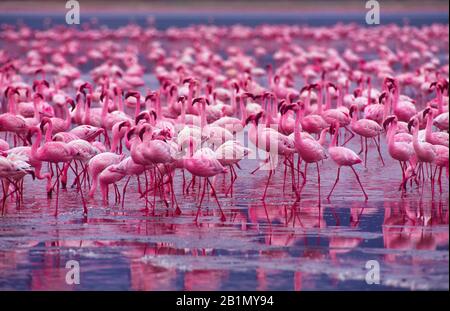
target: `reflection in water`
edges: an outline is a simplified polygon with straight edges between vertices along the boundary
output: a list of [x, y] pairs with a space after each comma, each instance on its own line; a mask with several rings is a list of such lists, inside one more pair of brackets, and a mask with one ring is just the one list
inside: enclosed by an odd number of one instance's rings
[[[258, 165], [255, 160], [244, 160], [232, 197], [224, 195], [226, 184], [220, 176], [216, 182], [222, 205], [227, 217], [227, 222], [221, 223], [212, 197], [205, 198], [201, 224], [194, 224], [196, 188], [182, 203], [183, 215], [177, 216], [160, 203], [153, 216], [143, 211], [143, 202], [138, 198], [136, 181], [130, 181], [124, 208], [112, 203], [105, 209], [96, 197], [88, 202], [89, 218], [81, 216], [77, 194], [67, 189], [61, 192], [61, 213], [57, 218], [53, 217], [53, 202], [42, 195], [45, 185], [30, 186], [29, 181], [25, 180], [25, 189], [30, 189], [25, 198], [24, 207], [17, 208], [13, 202], [7, 204], [0, 223], [0, 289], [75, 290], [107, 289], [158, 290], [302, 290], [325, 289], [373, 289], [365, 281], [365, 263], [369, 260], [379, 260], [382, 272], [381, 283], [377, 288], [436, 289], [449, 289], [448, 268], [448, 193], [431, 192], [431, 187], [424, 187], [422, 199], [413, 186], [402, 200], [396, 186], [397, 180], [389, 175], [397, 173], [395, 163], [387, 163], [383, 170], [384, 174], [373, 174], [377, 167], [359, 170], [365, 181], [370, 200], [364, 203], [359, 196], [354, 197], [354, 183], [350, 174], [342, 173], [342, 182], [349, 186], [336, 188], [336, 198], [331, 202], [317, 200], [315, 179], [305, 185], [300, 202], [289, 192], [283, 194], [276, 191], [282, 188], [283, 171], [276, 172], [265, 203], [259, 200], [266, 174], [263, 170], [253, 175], [248, 173]], [[66, 269], [64, 264], [71, 259], [79, 260], [81, 269], [81, 284], [74, 286], [65, 284]], [[328, 161], [323, 163], [322, 187], [328, 190], [334, 180], [334, 172]], [[174, 184], [181, 185], [180, 179]], [[443, 186], [448, 188], [448, 180]]]

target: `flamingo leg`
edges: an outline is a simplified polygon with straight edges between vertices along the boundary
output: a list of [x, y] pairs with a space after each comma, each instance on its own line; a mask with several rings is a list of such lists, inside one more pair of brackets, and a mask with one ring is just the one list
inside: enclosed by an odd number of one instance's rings
[[272, 168], [269, 172], [269, 174], [266, 184], [264, 193], [262, 199], [264, 202], [266, 195], [267, 191], [270, 181], [271, 177], [273, 173], [273, 172]]
[[127, 180], [122, 190], [122, 210], [124, 207], [125, 198], [126, 188], [132, 176], [130, 175]]
[[338, 167], [337, 176], [334, 184], [328, 196], [327, 195], [327, 200], [329, 200], [330, 196], [331, 196], [339, 180], [340, 173], [341, 167]]
[[219, 201], [217, 195], [216, 191], [213, 185], [210, 181], [209, 178], [206, 178], [207, 183], [209, 184], [212, 190], [212, 194], [215, 199], [216, 202], [218, 206], [221, 213], [221, 217], [220, 219], [222, 222], [227, 220], [224, 213], [222, 209]]
[[372, 137], [373, 140], [376, 146], [377, 150], [378, 153], [383, 166], [385, 166], [385, 163], [381, 153], [381, 148], [377, 141], [378, 140], [374, 137]]
[[197, 209], [197, 213], [195, 219], [196, 224], [198, 222], [198, 218], [201, 210], [201, 206], [205, 195], [207, 184], [206, 178], [205, 178], [203, 186], [203, 189], [199, 204]]
[[368, 200], [368, 197], [362, 185], [359, 177], [356, 171], [353, 167], [354, 166], [350, 166], [350, 167], [355, 175], [358, 182], [364, 194], [366, 200]]

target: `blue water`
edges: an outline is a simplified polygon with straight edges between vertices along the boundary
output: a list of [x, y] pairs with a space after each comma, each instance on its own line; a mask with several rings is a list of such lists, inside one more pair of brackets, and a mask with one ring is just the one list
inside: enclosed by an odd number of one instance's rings
[[[89, 22], [95, 17], [97, 24], [114, 28], [127, 25], [131, 22], [142, 26], [147, 24], [148, 17], [154, 17], [154, 26], [158, 29], [166, 29], [170, 27], [184, 27], [195, 24], [206, 24], [225, 25], [240, 24], [250, 26], [265, 24], [278, 24], [301, 25], [305, 24], [313, 26], [326, 26], [333, 25], [340, 22], [345, 23], [355, 23], [361, 25], [367, 25], [365, 21], [366, 10], [362, 8], [360, 12], [349, 12], [343, 11], [338, 14], [332, 12], [316, 13], [318, 12], [292, 13], [217, 13], [212, 12], [208, 13], [157, 13], [151, 14], [135, 13], [127, 15], [116, 13], [88, 12], [84, 14], [81, 8], [81, 25], [71, 25], [74, 27], [82, 27], [82, 23]], [[38, 29], [48, 27], [48, 25], [65, 24], [65, 11], [58, 13], [40, 13], [36, 14], [32, 13], [0, 13], [0, 23], [15, 24], [19, 21], [31, 27]], [[393, 23], [401, 25], [406, 24], [417, 26], [426, 25], [432, 22], [439, 23], [448, 23], [449, 19], [448, 12], [412, 13], [390, 13], [381, 11], [380, 20], [380, 24], [386, 24]]]

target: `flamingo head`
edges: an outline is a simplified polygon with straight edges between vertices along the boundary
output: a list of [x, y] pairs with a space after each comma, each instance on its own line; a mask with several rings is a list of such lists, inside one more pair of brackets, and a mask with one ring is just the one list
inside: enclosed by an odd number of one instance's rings
[[125, 98], [126, 99], [130, 97], [135, 97], [137, 100], [140, 99], [140, 93], [137, 91], [130, 91], [126, 93]]
[[284, 107], [286, 106], [286, 101], [287, 100], [283, 99], [278, 103], [277, 107], [278, 111], [282, 113], [283, 114]]
[[356, 111], [358, 111], [358, 106], [356, 104], [352, 104], [350, 107], [349, 112], [350, 117], [353, 117], [353, 113]]
[[424, 109], [422, 113], [422, 116], [424, 119], [429, 112], [432, 116], [433, 112], [431, 108], [431, 107], [428, 107]]
[[129, 128], [127, 133], [126, 135], [127, 141], [130, 141], [133, 136], [136, 135], [136, 126], [131, 127]]
[[70, 104], [70, 105], [72, 109], [71, 108], [72, 112], [75, 108], [75, 102], [72, 98], [68, 97], [66, 99], [66, 104]]
[[418, 126], [417, 125], [418, 121], [416, 116], [413, 116], [409, 121], [407, 125], [409, 133], [410, 132], [411, 133], [412, 129], [411, 131], [412, 127]]
[[205, 97], [203, 96], [195, 98], [192, 102], [192, 106], [193, 105], [200, 102], [201, 103], [205, 104], [210, 105], [210, 103], [208, 99]]
[[140, 123], [142, 120], [144, 123], [148, 123], [150, 120], [150, 115], [148, 111], [142, 111], [144, 112], [139, 113], [137, 117], [135, 119], [135, 123], [136, 125]]
[[39, 86], [43, 85], [47, 87], [48, 89], [49, 87], [49, 82], [45, 80], [34, 80], [33, 83], [32, 87], [33, 91], [36, 91], [36, 87]]
[[86, 96], [86, 91], [84, 90], [88, 89], [89, 93], [92, 93], [93, 92], [93, 88], [92, 85], [88, 82], [84, 82], [86, 83], [81, 84], [79, 87], [78, 91], [82, 93]]
[[383, 91], [380, 95], [378, 99], [379, 103], [381, 104], [383, 103], [383, 99], [386, 98], [387, 98], [387, 92], [385, 91]]
[[123, 122], [119, 123], [118, 128], [119, 133], [122, 129], [122, 128], [126, 127], [130, 128], [128, 127], [131, 127], [131, 123], [130, 122], [126, 120], [127, 121], [121, 121]]
[[42, 118], [40, 124], [40, 129], [43, 133], [44, 130], [44, 126], [48, 123], [51, 123], [51, 119], [50, 118], [45, 116], [45, 117]]
[[390, 115], [392, 116], [388, 116], [383, 122], [383, 127], [386, 131], [387, 126], [391, 123], [394, 122], [396, 122], [396, 118], [398, 118], [394, 115]]
[[150, 124], [143, 124], [143, 125], [139, 131], [138, 135], [141, 141], [144, 141], [144, 135], [146, 132], [150, 132], [150, 133], [152, 132], [152, 128]]

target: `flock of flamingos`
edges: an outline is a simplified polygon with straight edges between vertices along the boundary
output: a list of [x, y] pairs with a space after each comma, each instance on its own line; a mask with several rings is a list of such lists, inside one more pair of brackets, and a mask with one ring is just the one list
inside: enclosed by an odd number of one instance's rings
[[[266, 25], [253, 27], [201, 25], [163, 30], [131, 24], [114, 30], [86, 25], [80, 29], [57, 25], [39, 31], [23, 26], [2, 26], [0, 34], [0, 80], [1, 102], [0, 127], [0, 175], [3, 193], [2, 212], [8, 202], [23, 203], [25, 177], [46, 181], [46, 195], [55, 199], [55, 216], [58, 212], [59, 188], [67, 188], [79, 194], [85, 215], [89, 199], [100, 192], [105, 204], [110, 197], [108, 191], [113, 188], [116, 203], [123, 202], [130, 179], [136, 178], [140, 197], [150, 211], [160, 204], [173, 209], [176, 214], [186, 213], [174, 188], [175, 173], [180, 175], [183, 196], [199, 186], [197, 222], [206, 192], [214, 198], [221, 213], [221, 221], [227, 220], [220, 206], [220, 195], [233, 196], [233, 185], [239, 175], [240, 161], [258, 150], [264, 153], [259, 166], [251, 174], [268, 174], [263, 200], [276, 170], [284, 170], [283, 182], [297, 199], [301, 198], [305, 183], [317, 177], [319, 199], [321, 195], [320, 169], [323, 161], [333, 161], [336, 166], [336, 179], [326, 198], [330, 200], [344, 166], [353, 172], [365, 200], [369, 199], [358, 173], [370, 156], [379, 158], [377, 174], [382, 174], [385, 161], [398, 161], [399, 197], [426, 185], [437, 186], [442, 194], [442, 179], [449, 177], [448, 48], [448, 25], [433, 25], [420, 27], [389, 25], [370, 27], [340, 24], [325, 28], [304, 26]], [[228, 181], [227, 190], [222, 194], [216, 191], [215, 180], [222, 175]], [[356, 141], [357, 151], [348, 148], [350, 140]], [[386, 149], [391, 159], [382, 159]]]

